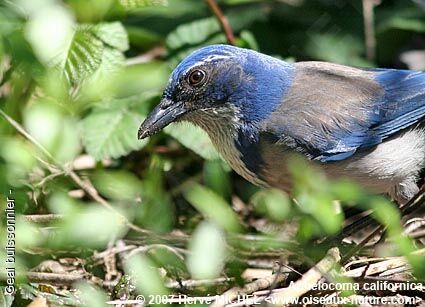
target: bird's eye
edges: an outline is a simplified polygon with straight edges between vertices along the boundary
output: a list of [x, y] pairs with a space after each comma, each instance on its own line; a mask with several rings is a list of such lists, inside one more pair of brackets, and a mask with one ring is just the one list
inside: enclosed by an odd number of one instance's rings
[[200, 70], [195, 70], [191, 72], [188, 78], [190, 85], [198, 85], [204, 81], [205, 77], [206, 76], [204, 71]]

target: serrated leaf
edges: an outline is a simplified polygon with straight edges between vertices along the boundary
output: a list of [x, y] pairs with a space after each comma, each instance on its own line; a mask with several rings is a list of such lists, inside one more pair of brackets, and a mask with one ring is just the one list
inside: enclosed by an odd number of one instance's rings
[[65, 75], [71, 83], [76, 83], [95, 71], [100, 65], [102, 61], [102, 57], [104, 46], [101, 40], [96, 37], [91, 31], [91, 27], [88, 26], [77, 29], [75, 33], [69, 49], [65, 64]]
[[174, 123], [165, 128], [164, 132], [168, 134], [174, 138], [186, 147], [190, 149], [205, 159], [218, 159], [220, 156], [206, 133], [200, 128], [196, 126], [190, 124], [184, 123]]
[[139, 111], [134, 107], [144, 101], [138, 96], [125, 99], [117, 99], [107, 103], [119, 106], [121, 107], [101, 108], [95, 108], [87, 117], [82, 120], [82, 140], [87, 152], [98, 160], [108, 157], [117, 158], [127, 154], [133, 150], [137, 150], [143, 148], [146, 144], [148, 140], [137, 140], [137, 131], [140, 124], [146, 116]]
[[109, 78], [111, 73], [114, 73], [120, 70], [124, 66], [125, 62], [125, 58], [123, 54], [119, 50], [108, 47], [105, 47], [103, 51], [102, 56], [101, 64], [98, 68], [93, 74], [90, 78], [96, 81], [102, 78]]
[[129, 9], [141, 8], [145, 7], [160, 6], [164, 6], [168, 5], [168, 1], [166, 0], [119, 0], [119, 2], [124, 8]]
[[121, 51], [125, 51], [129, 48], [129, 44], [127, 32], [123, 26], [120, 22], [113, 22], [111, 23], [101, 23], [96, 25], [93, 29], [94, 34], [101, 40], [106, 44], [116, 49]]
[[79, 25], [75, 32], [66, 57], [62, 62], [64, 62], [64, 71], [67, 78], [72, 85], [79, 84], [98, 72], [97, 76], [115, 71], [124, 65], [124, 55], [121, 53], [129, 48], [128, 36], [122, 24], [118, 22], [111, 23], [103, 23], [96, 25]]

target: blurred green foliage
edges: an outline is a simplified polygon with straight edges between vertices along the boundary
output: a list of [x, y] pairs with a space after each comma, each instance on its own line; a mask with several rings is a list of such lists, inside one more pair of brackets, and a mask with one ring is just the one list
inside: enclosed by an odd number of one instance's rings
[[[299, 226], [295, 238], [301, 250], [305, 247], [314, 258], [321, 253], [311, 251], [311, 240], [340, 232], [344, 219], [343, 212], [335, 214], [333, 199], [365, 209], [375, 208], [376, 219], [388, 226], [388, 236], [396, 245], [396, 254], [407, 254], [418, 275], [423, 277], [423, 258], [409, 254], [415, 249], [412, 242], [402, 234], [398, 210], [384, 198], [371, 197], [353, 185], [343, 182], [332, 184], [298, 160], [292, 164], [297, 203], [281, 191], [259, 189], [242, 180], [222, 161], [204, 132], [187, 124], [174, 124], [148, 140], [140, 141], [136, 137], [139, 124], [158, 101], [169, 74], [175, 65], [192, 51], [204, 45], [227, 42], [219, 24], [203, 0], [7, 0], [0, 2], [0, 193], [2, 213], [8, 196], [16, 198], [17, 230], [17, 263], [21, 295], [16, 304], [25, 304], [39, 292], [22, 274], [53, 255], [84, 257], [107, 248], [108, 242], [123, 238], [138, 238], [139, 232], [129, 229], [129, 222], [153, 232], [146, 237], [147, 242], [173, 230], [191, 234], [188, 245], [189, 255], [184, 262], [176, 255], [160, 257], [147, 252], [130, 256], [123, 270], [134, 277], [137, 291], [144, 294], [168, 294], [157, 267], [178, 268], [179, 273], [168, 270], [168, 276], [187, 274], [193, 278], [215, 278], [224, 272], [238, 279], [244, 264], [235, 260], [246, 252], [289, 246], [279, 240], [279, 232], [254, 230], [240, 210], [232, 211], [230, 204], [239, 201], [254, 208], [248, 215], [267, 218], [272, 222], [299, 221]], [[405, 50], [425, 48], [425, 13], [412, 1], [386, 0], [375, 9], [377, 56], [374, 62], [365, 58], [362, 8], [359, 0], [221, 0], [221, 5], [236, 35], [237, 45], [258, 50], [288, 60], [321, 60], [358, 66], [404, 67], [399, 55]], [[80, 303], [87, 306], [102, 306], [107, 297], [104, 290], [78, 282]], [[47, 225], [30, 222], [21, 215], [58, 213], [63, 217]], [[76, 303], [73, 296], [59, 298], [51, 294], [51, 304]], [[239, 234], [252, 232], [259, 237], [252, 241], [237, 240]], [[104, 198], [114, 209], [105, 208], [87, 190]], [[5, 244], [5, 216], [1, 215], [1, 243]], [[93, 274], [103, 279], [103, 273], [93, 268]], [[3, 305], [11, 306], [12, 302], [7, 298]], [[0, 269], [2, 275], [5, 267], [2, 261]], [[26, 132], [18, 131], [21, 126]], [[3, 260], [4, 248], [0, 253]]]

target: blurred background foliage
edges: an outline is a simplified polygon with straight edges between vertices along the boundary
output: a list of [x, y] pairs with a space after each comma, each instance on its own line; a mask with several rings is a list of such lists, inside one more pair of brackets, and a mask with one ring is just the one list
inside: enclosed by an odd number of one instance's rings
[[[340, 232], [344, 220], [344, 212], [335, 213], [334, 199], [365, 209], [375, 207], [375, 218], [389, 226], [387, 236], [394, 246], [385, 251], [391, 255], [411, 255], [416, 243], [403, 236], [398, 212], [391, 203], [382, 198], [369, 196], [349, 183], [330, 183], [298, 161], [293, 162], [296, 203], [287, 195], [277, 190], [263, 190], [251, 185], [233, 173], [217, 153], [203, 131], [185, 124], [172, 125], [148, 140], [139, 141], [136, 136], [139, 124], [158, 101], [172, 68], [193, 50], [209, 44], [226, 43], [226, 38], [205, 0], [2, 0], [0, 4], [0, 193], [2, 212], [8, 196], [16, 198], [18, 293], [13, 304], [24, 306], [43, 291], [53, 305], [81, 303], [88, 306], [102, 306], [106, 299], [132, 296], [110, 286], [123, 281], [121, 272], [134, 274], [136, 293], [171, 293], [167, 280], [210, 279], [225, 275], [240, 281], [240, 274], [249, 263], [245, 258], [258, 252], [281, 248], [303, 253], [306, 258], [318, 259], [325, 250], [311, 248], [312, 240]], [[289, 61], [320, 60], [364, 67], [385, 67], [425, 69], [425, 13], [422, 1], [383, 0], [375, 9], [376, 57], [366, 57], [363, 3], [357, 0], [223, 0], [218, 2], [229, 20], [239, 46], [254, 49]], [[92, 283], [82, 282], [75, 284], [78, 294], [58, 294], [59, 290], [42, 290], [24, 274], [47, 259], [80, 258], [80, 272], [90, 276]], [[112, 277], [96, 253], [111, 248], [117, 241], [147, 247], [137, 253], [129, 252]], [[417, 276], [425, 276], [424, 258], [409, 256]], [[5, 243], [5, 217], [2, 213], [0, 242]], [[35, 215], [45, 216], [45, 220], [36, 220]], [[13, 303], [9, 299], [3, 302], [6, 307]], [[201, 291], [218, 293], [207, 287]], [[0, 269], [4, 272], [3, 260]]]

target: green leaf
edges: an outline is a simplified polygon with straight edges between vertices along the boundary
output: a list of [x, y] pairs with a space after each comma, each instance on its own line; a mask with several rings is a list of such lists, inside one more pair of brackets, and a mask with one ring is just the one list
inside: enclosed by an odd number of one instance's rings
[[145, 117], [145, 113], [141, 113], [138, 107], [145, 101], [139, 96], [122, 99], [116, 99], [105, 103], [110, 104], [105, 108], [97, 107], [87, 117], [82, 120], [82, 142], [88, 153], [98, 160], [108, 157], [117, 158], [127, 154], [133, 150], [137, 150], [143, 148], [146, 144], [148, 140], [137, 140], [137, 134], [138, 128]]
[[125, 234], [127, 229], [122, 216], [116, 212], [107, 209], [97, 204], [92, 204], [94, 205], [76, 208], [72, 214], [64, 216], [64, 220], [60, 221], [60, 226], [58, 229], [58, 238], [64, 238], [55, 242], [49, 242], [55, 247], [70, 244], [76, 244], [80, 246], [95, 247], [99, 248], [105, 246], [113, 238], [119, 238]]
[[122, 67], [124, 63], [124, 55], [121, 53], [129, 48], [128, 36], [122, 24], [118, 22], [102, 23], [95, 25], [82, 24], [77, 27], [68, 51], [64, 66], [65, 74], [70, 83], [74, 85], [80, 83], [100, 70], [100, 74], [115, 71], [117, 67]]
[[88, 26], [84, 26], [77, 29], [75, 33], [69, 49], [65, 64], [65, 74], [68, 80], [72, 83], [76, 83], [95, 71], [100, 66], [104, 47], [102, 41], [95, 36], [91, 31], [92, 27]]
[[[166, 37], [166, 46], [169, 53], [168, 62], [172, 68], [182, 60], [190, 53], [203, 46], [214, 44], [226, 44], [227, 40], [216, 18], [212, 17], [200, 19], [184, 24], [180, 25]], [[226, 11], [226, 15], [235, 33], [247, 28], [249, 25], [258, 20], [264, 20], [265, 14], [262, 10], [258, 10], [258, 8], [252, 7], [243, 8], [239, 7], [236, 9]], [[256, 44], [255, 39], [244, 31], [242, 39], [237, 41], [242, 43], [242, 47], [250, 47], [255, 48]]]
[[220, 157], [214, 146], [206, 133], [200, 128], [191, 124], [185, 123], [174, 123], [165, 128], [164, 132], [170, 135], [181, 143], [181, 144], [190, 149], [205, 159], [217, 159]]
[[38, 141], [58, 160], [62, 162], [68, 162], [75, 158], [81, 149], [79, 145], [79, 138], [80, 138], [78, 129], [75, 129], [76, 123], [75, 119], [73, 117], [63, 114], [63, 110], [59, 108], [49, 100], [43, 98], [39, 98], [24, 111], [24, 126], [33, 137]]
[[[175, 215], [174, 214], [174, 207], [172, 204], [170, 196], [164, 188], [165, 182], [162, 169], [163, 169], [162, 163], [158, 161], [157, 164], [151, 160], [152, 165], [144, 174], [143, 187], [142, 202], [137, 204], [135, 215], [135, 220], [138, 225], [142, 225], [144, 228], [152, 230], [156, 232], [166, 232], [171, 231], [173, 224]], [[159, 220], [158, 217], [162, 217]]]
[[133, 174], [129, 172], [123, 170], [119, 171], [105, 170], [97, 170], [91, 177], [93, 180], [93, 184], [100, 193], [105, 196], [112, 199], [121, 200], [133, 200], [141, 196], [142, 190], [142, 182]]
[[129, 36], [129, 40], [131, 41], [132, 46], [137, 47], [140, 49], [145, 50], [151, 48], [152, 48], [156, 45], [161, 43], [162, 41], [162, 37], [158, 34], [151, 30], [140, 27], [139, 25], [137, 26], [126, 25], [126, 29]]
[[410, 18], [405, 18], [397, 16], [396, 16], [388, 20], [380, 25], [377, 30], [379, 34], [380, 33], [386, 31], [390, 29], [397, 29], [410, 31], [421, 32], [425, 32], [425, 23], [423, 17], [421, 18], [416, 19]]
[[226, 242], [224, 232], [213, 223], [209, 222], [203, 222], [197, 227], [189, 244], [189, 250], [190, 252], [187, 261], [187, 267], [193, 278], [198, 279], [211, 279], [219, 276], [224, 267], [226, 258]]
[[109, 299], [108, 298], [106, 294], [103, 290], [84, 281], [81, 281], [76, 284], [76, 288], [79, 290], [79, 294], [82, 306], [102, 307], [107, 306], [105, 302]]
[[258, 51], [259, 49], [259, 47], [254, 35], [249, 31], [248, 31], [245, 30], [240, 33], [240, 37], [239, 42], [240, 47], [249, 48]]
[[273, 221], [280, 222], [284, 221], [288, 216], [290, 211], [290, 200], [288, 196], [283, 192], [279, 190], [275, 189], [270, 189], [266, 190], [261, 190], [254, 195], [252, 199], [252, 202], [257, 210], [264, 214], [267, 214]]
[[228, 203], [215, 193], [207, 188], [198, 184], [195, 184], [188, 189], [188, 190], [184, 192], [184, 196], [189, 203], [193, 206], [207, 218], [213, 220], [216, 224], [221, 226], [224, 229], [231, 232], [239, 232], [242, 228], [239, 222], [239, 218], [232, 210]]
[[178, 49], [185, 45], [191, 45], [200, 44], [204, 42], [206, 38], [213, 34], [220, 32], [220, 27], [216, 19], [211, 17], [199, 20], [186, 24], [177, 27], [175, 31], [171, 32], [168, 36], [166, 40], [166, 44], [168, 48], [173, 49]]
[[124, 56], [121, 51], [105, 46], [102, 55], [102, 62], [98, 69], [86, 79], [80, 88], [79, 93], [79, 98], [82, 101], [99, 101], [108, 98], [115, 97], [120, 88], [119, 82], [122, 78], [120, 77], [125, 74], [122, 73], [125, 61]]
[[6, 291], [5, 286], [1, 286], [0, 289], [0, 306], [3, 307], [11, 307], [13, 306], [13, 302], [15, 297], [14, 295], [5, 295]]
[[159, 273], [159, 269], [155, 265], [152, 260], [143, 254], [136, 254], [129, 257], [127, 261], [124, 264], [126, 272], [134, 279], [136, 287], [138, 291], [146, 296], [153, 295], [163, 294], [167, 294], [168, 290], [164, 287], [164, 283]]
[[[46, 66], [63, 65], [69, 45], [75, 33], [74, 19], [70, 11], [63, 6], [53, 2], [49, 5], [34, 4], [39, 8], [29, 8], [26, 2], [38, 2], [36, 1], [19, 1], [27, 7], [28, 11], [32, 11], [28, 23], [25, 24], [24, 29], [25, 37], [31, 45], [35, 54]], [[4, 34], [8, 32], [4, 24], [2, 19], [2, 28], [0, 32]], [[8, 33], [10, 38], [16, 37], [16, 35], [11, 35]], [[5, 9], [2, 7], [2, 11]]]
[[342, 36], [338, 33], [326, 32], [328, 33], [315, 32], [317, 33], [311, 33], [310, 38], [305, 47], [306, 53], [313, 58], [336, 63], [364, 67], [370, 67], [372, 64], [363, 58], [364, 47], [363, 42], [360, 38], [348, 33]]
[[424, 12], [418, 9], [411, 6], [398, 9], [396, 15], [393, 10], [382, 10], [381, 14], [377, 14], [377, 25], [376, 30], [377, 34], [381, 34], [386, 31], [396, 29], [408, 31], [421, 32], [425, 32], [425, 27]]
[[232, 186], [229, 174], [230, 168], [226, 165], [224, 161], [220, 160], [207, 160], [204, 164], [204, 178], [206, 185], [210, 188], [215, 192], [223, 197], [224, 199], [229, 200], [231, 199], [231, 188]]
[[110, 23], [101, 23], [96, 25], [93, 29], [93, 33], [101, 40], [106, 44], [116, 49], [121, 51], [125, 51], [129, 48], [129, 44], [127, 32], [123, 26], [120, 22], [112, 22]]
[[190, 23], [179, 26], [167, 36], [166, 41], [167, 49], [171, 52], [171, 56], [168, 61], [171, 66], [175, 66], [191, 52], [203, 46], [211, 44], [226, 43], [226, 38], [222, 33], [219, 25], [216, 19], [211, 17], [211, 18], [200, 19]]

